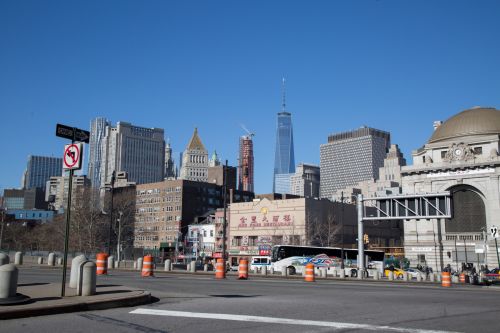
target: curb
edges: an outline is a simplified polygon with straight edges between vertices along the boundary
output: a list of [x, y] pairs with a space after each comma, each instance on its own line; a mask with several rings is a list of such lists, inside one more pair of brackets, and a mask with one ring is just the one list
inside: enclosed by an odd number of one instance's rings
[[124, 298], [82, 302], [71, 303], [67, 304], [62, 304], [49, 307], [45, 307], [21, 309], [14, 309], [0, 312], [0, 320], [15, 319], [29, 317], [42, 316], [75, 312], [86, 311], [101, 310], [122, 307], [129, 307], [147, 304], [151, 303], [151, 293], [144, 291], [142, 294]]

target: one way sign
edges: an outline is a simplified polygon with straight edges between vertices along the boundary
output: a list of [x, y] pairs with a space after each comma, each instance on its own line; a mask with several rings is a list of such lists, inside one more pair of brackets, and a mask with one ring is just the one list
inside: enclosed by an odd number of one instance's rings
[[87, 143], [89, 143], [90, 132], [74, 127], [72, 127], [60, 124], [56, 124], [56, 136], [61, 137], [72, 140]]

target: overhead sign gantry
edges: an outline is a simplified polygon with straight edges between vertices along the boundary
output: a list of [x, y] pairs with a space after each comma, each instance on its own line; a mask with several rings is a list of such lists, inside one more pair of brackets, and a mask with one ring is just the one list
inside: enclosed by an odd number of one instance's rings
[[[357, 197], [358, 221], [358, 268], [365, 271], [364, 245], [363, 241], [364, 229], [363, 221], [370, 221], [402, 220], [415, 219], [448, 219], [452, 218], [452, 211], [451, 194], [448, 192], [440, 192], [438, 193], [430, 193], [401, 195], [378, 197], [364, 198], [360, 193]], [[367, 207], [374, 207], [376, 210], [375, 214], [367, 215]], [[362, 278], [363, 274], [358, 274], [358, 278]]]

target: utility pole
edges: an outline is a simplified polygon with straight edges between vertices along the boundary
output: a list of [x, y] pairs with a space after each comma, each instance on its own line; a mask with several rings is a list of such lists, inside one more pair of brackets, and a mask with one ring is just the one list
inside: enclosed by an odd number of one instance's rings
[[224, 272], [226, 268], [226, 225], [227, 225], [226, 221], [227, 211], [227, 178], [228, 160], [225, 161], [225, 166], [223, 172], [223, 230], [222, 239], [223, 237], [222, 250], [222, 254], [224, 265]]
[[111, 237], [112, 233], [113, 215], [113, 199], [114, 185], [116, 173], [113, 170], [111, 178], [110, 197], [111, 195], [110, 202], [110, 219], [108, 237], [107, 251], [108, 257], [111, 255]]
[[4, 228], [4, 222], [6, 210], [4, 207], [1, 207], [0, 209], [2, 213], [2, 218], [0, 228], [0, 251], [2, 247], [3, 234]]
[[344, 245], [345, 247], [344, 240], [344, 201], [343, 190], [341, 193], [341, 237], [341, 268], [343, 271], [345, 267], [344, 264]]

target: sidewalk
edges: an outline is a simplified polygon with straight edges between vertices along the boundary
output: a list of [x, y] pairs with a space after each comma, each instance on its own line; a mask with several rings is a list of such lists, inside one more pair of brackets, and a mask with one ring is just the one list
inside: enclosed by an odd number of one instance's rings
[[65, 292], [66, 296], [61, 299], [61, 284], [49, 283], [34, 283], [30, 284], [18, 284], [17, 293], [25, 295], [32, 299], [27, 303], [18, 305], [8, 305], [0, 306], [0, 320], [56, 314], [82, 311], [97, 310], [146, 304], [151, 302], [151, 296], [149, 292], [120, 285], [102, 284], [97, 284], [96, 295], [90, 296], [76, 296], [76, 290], [66, 287]]

